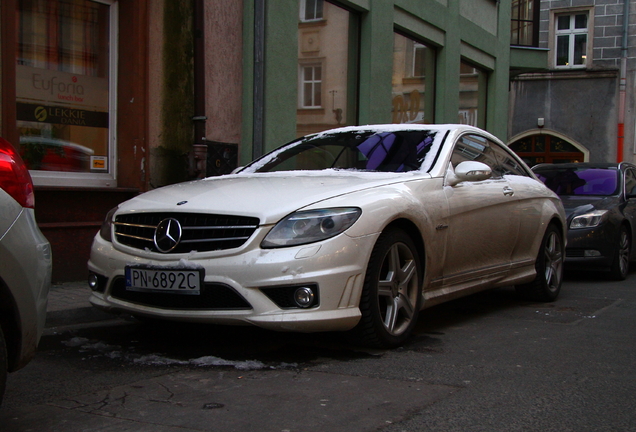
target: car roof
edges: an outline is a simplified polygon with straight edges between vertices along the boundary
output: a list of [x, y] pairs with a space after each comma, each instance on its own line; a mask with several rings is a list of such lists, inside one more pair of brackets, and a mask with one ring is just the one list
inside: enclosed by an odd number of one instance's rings
[[532, 167], [533, 171], [539, 170], [550, 169], [575, 169], [586, 168], [609, 169], [615, 169], [619, 167], [619, 163], [604, 163], [600, 162], [598, 163], [565, 163], [551, 164], [547, 163], [543, 164], [539, 164]]
[[324, 134], [328, 134], [359, 131], [364, 132], [390, 132], [405, 131], [428, 130], [442, 131], [449, 130], [455, 130], [463, 132], [467, 131], [491, 135], [488, 131], [468, 125], [460, 124], [367, 124], [369, 125], [347, 126], [327, 130], [307, 135], [308, 137], [317, 136]]

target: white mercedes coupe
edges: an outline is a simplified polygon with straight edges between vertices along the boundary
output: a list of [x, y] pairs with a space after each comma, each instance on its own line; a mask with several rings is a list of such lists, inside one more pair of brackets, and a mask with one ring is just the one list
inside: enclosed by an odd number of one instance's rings
[[566, 222], [561, 200], [540, 182], [522, 161], [494, 136], [479, 129], [461, 125], [372, 125], [336, 129], [302, 137], [264, 156], [233, 174], [157, 188], [123, 203], [109, 213], [99, 233], [95, 237], [88, 263], [92, 305], [102, 310], [145, 318], [221, 324], [249, 324], [273, 330], [307, 332], [346, 331], [361, 344], [385, 348], [399, 346], [408, 338], [422, 309], [485, 289], [514, 285], [521, 295], [534, 301], [555, 301], [562, 282]]

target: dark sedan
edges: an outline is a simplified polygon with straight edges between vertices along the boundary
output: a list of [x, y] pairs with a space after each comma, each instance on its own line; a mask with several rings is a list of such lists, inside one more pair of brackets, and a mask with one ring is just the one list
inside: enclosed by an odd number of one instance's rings
[[627, 276], [629, 269], [629, 262], [636, 258], [632, 245], [635, 239], [636, 199], [636, 166], [631, 163], [589, 163], [541, 164], [534, 167], [533, 171], [547, 186], [560, 196], [565, 207], [568, 223], [568, 230], [566, 254], [566, 266], [574, 269], [608, 271], [611, 279], [624, 280]]

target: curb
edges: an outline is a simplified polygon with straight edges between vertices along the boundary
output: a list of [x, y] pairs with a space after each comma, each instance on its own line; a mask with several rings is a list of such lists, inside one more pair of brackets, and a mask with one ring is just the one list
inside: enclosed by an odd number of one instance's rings
[[79, 325], [103, 321], [116, 319], [116, 316], [100, 310], [92, 306], [89, 301], [91, 291], [88, 287], [86, 281], [73, 281], [69, 282], [62, 282], [54, 284], [50, 287], [48, 294], [47, 312], [46, 316], [45, 329], [48, 329], [65, 326]]
[[45, 328], [49, 329], [57, 327], [90, 323], [101, 321], [112, 320], [117, 318], [116, 316], [99, 310], [91, 306], [87, 307], [81, 307], [47, 312], [46, 319]]

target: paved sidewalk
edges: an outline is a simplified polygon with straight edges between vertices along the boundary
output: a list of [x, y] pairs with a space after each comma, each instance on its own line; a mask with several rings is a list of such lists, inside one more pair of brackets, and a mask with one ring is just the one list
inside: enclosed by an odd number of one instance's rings
[[65, 282], [52, 285], [48, 297], [47, 317], [45, 328], [51, 328], [111, 319], [115, 317], [98, 310], [92, 306], [88, 300], [91, 291], [86, 281], [78, 281], [76, 282]]

